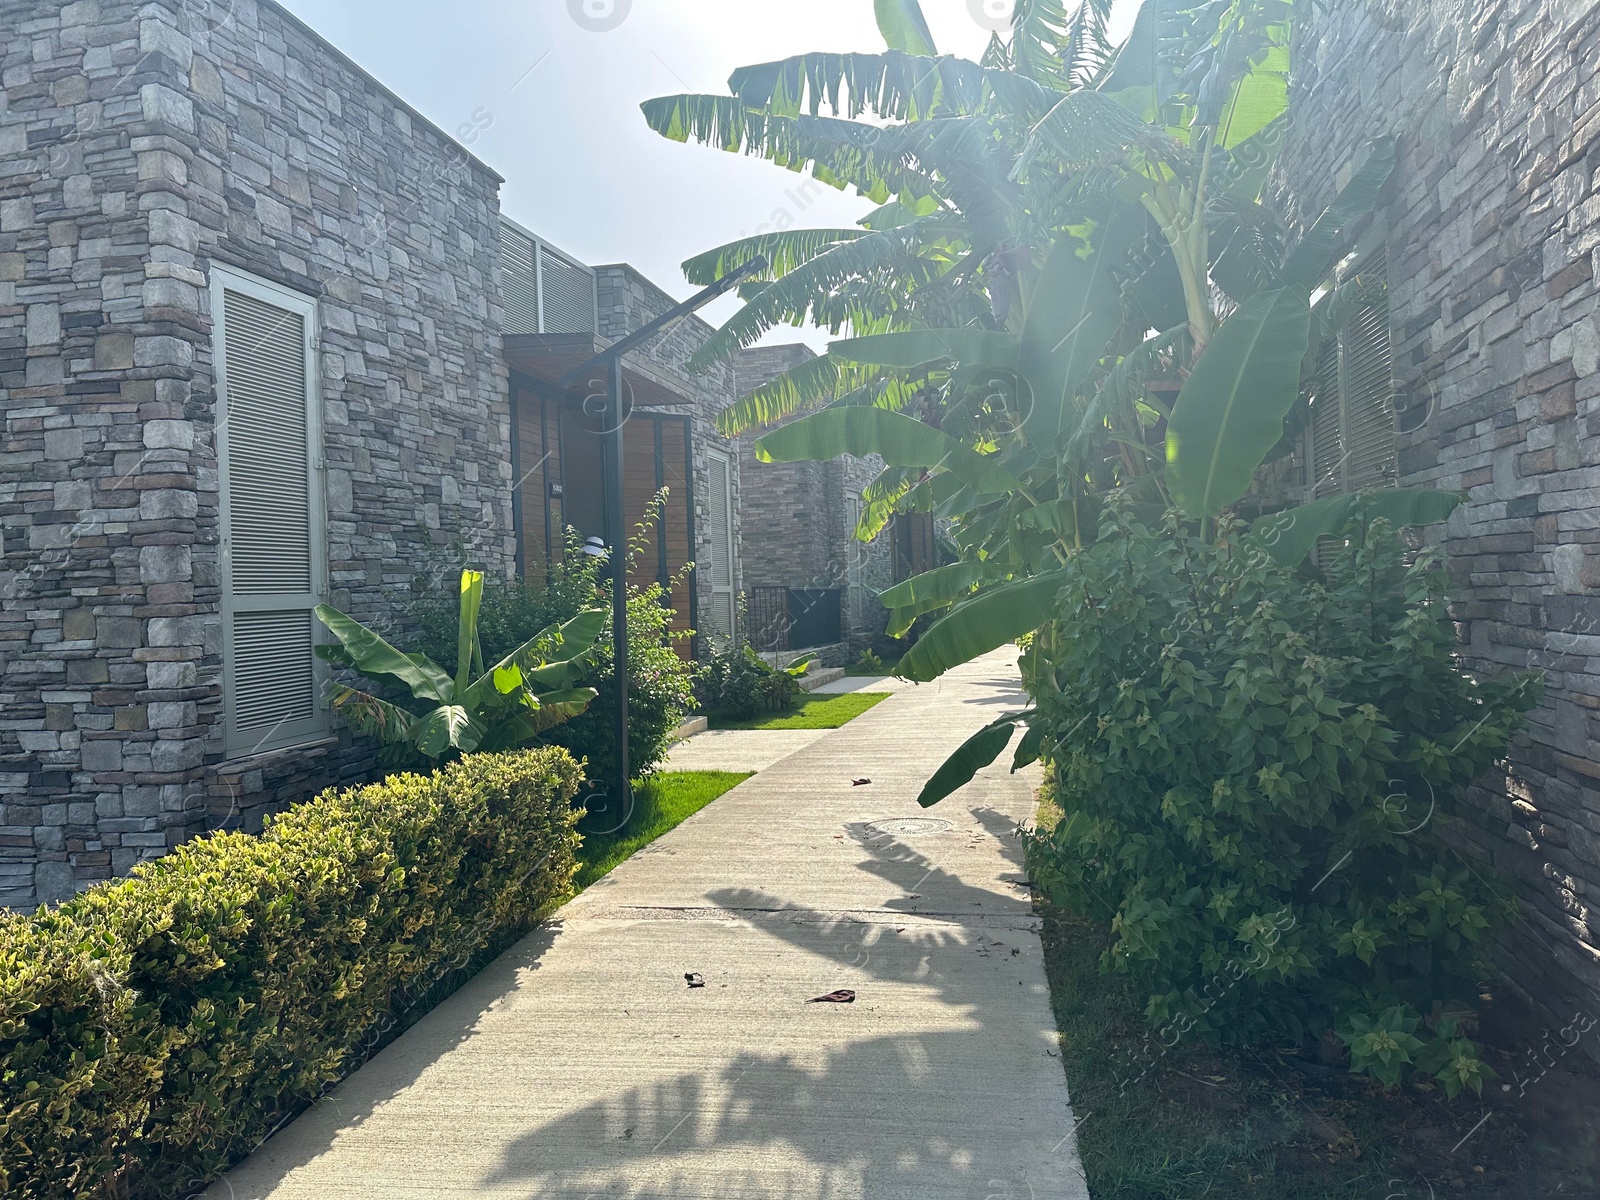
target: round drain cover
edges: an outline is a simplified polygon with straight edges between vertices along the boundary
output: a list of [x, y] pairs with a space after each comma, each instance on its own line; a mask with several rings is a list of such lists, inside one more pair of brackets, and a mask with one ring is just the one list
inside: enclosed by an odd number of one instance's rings
[[909, 837], [924, 836], [944, 832], [954, 828], [951, 821], [928, 817], [907, 817], [905, 818], [889, 818], [870, 823], [865, 827], [870, 833], [899, 837]]

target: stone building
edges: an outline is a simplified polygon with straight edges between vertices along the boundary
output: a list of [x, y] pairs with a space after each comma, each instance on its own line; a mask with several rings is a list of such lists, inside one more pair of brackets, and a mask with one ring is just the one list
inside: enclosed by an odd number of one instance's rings
[[[68, 4], [0, 0], [0, 408], [0, 906], [57, 900], [218, 824], [255, 826], [263, 813], [371, 771], [373, 750], [329, 721], [311, 607], [324, 600], [363, 620], [395, 628], [418, 565], [460, 548], [487, 569], [508, 574], [531, 557], [525, 391], [557, 350], [587, 356], [672, 303], [627, 266], [590, 269], [544, 248], [528, 261], [528, 234], [502, 222], [496, 174], [271, 0], [203, 7], [178, 0], [113, 0]], [[655, 436], [679, 437], [681, 480], [650, 578], [699, 562], [675, 596], [685, 623], [731, 633], [739, 575], [738, 453], [709, 424], [733, 395], [731, 368], [692, 378], [679, 366], [710, 328], [691, 320], [630, 357], [629, 506], [641, 512], [671, 457]], [[597, 478], [581, 464], [554, 485], [580, 507]]]
[[[825, 462], [769, 463], [758, 460], [753, 449], [759, 433], [748, 433], [739, 438], [740, 474], [744, 484], [742, 557], [752, 641], [762, 650], [783, 651], [818, 649], [821, 661], [830, 665], [850, 660], [882, 639], [887, 615], [875, 596], [896, 581], [890, 532], [864, 544], [853, 535], [863, 509], [862, 492], [883, 467], [876, 455], [866, 459], [847, 456]], [[740, 398], [816, 356], [805, 345], [772, 345], [743, 350], [735, 362], [735, 391]]]
[[[1299, 460], [1299, 499], [1366, 483], [1429, 484], [1467, 494], [1442, 536], [1462, 597], [1457, 614], [1466, 663], [1482, 672], [1536, 668], [1547, 674], [1547, 694], [1504, 772], [1483, 781], [1459, 830], [1473, 853], [1495, 864], [1519, 888], [1525, 911], [1500, 948], [1509, 981], [1545, 1012], [1566, 1022], [1574, 1007], [1600, 1012], [1600, 375], [1596, 274], [1600, 267], [1600, 8], [1585, 0], [1511, 0], [1485, 5], [1453, 0], [1340, 0], [1299, 9], [1291, 101], [1296, 116], [1279, 174], [1296, 185], [1285, 206], [1303, 222], [1321, 209], [1362, 158], [1368, 138], [1391, 134], [1398, 142], [1398, 165], [1372, 222], [1352, 239], [1349, 266], [1388, 277], [1387, 309], [1376, 305], [1343, 346], [1342, 397], [1324, 402]], [[1378, 377], [1364, 382], [1352, 365], [1381, 361]]]
[[239, 0], [219, 22], [180, 2], [5, 3], [0, 151], [0, 378], [5, 414], [0, 503], [4, 542], [0, 629], [0, 904], [55, 899], [145, 858], [245, 806], [275, 805], [365, 770], [369, 753], [336, 734], [321, 703], [310, 607], [322, 597], [362, 618], [379, 614], [384, 591], [410, 581], [418, 547], [447, 523], [473, 527], [479, 556], [508, 570], [513, 553], [507, 392], [497, 324], [498, 176], [275, 4]]

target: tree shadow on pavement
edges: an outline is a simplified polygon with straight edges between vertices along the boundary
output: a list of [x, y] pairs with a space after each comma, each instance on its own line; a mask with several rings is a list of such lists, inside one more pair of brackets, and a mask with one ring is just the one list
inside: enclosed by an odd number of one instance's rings
[[[1080, 1200], [1088, 1196], [1073, 1153], [1070, 1121], [1033, 914], [1025, 896], [966, 884], [917, 848], [859, 825], [848, 831], [863, 853], [862, 868], [891, 880], [909, 897], [885, 912], [838, 914], [793, 905], [764, 889], [726, 888], [709, 894], [747, 936], [778, 940], [806, 978], [841, 978], [859, 994], [853, 1005], [807, 1004], [803, 993], [749, 997], [755, 1007], [792, 1003], [795, 1015], [767, 1050], [740, 1050], [702, 1070], [670, 1073], [588, 1105], [519, 1137], [479, 1188], [488, 1193], [537, 1197], [680, 1197], [905, 1200]], [[994, 810], [970, 810], [989, 835], [1003, 836], [1008, 861], [1021, 866], [1013, 820]], [[787, 976], [770, 987], [794, 986]]]

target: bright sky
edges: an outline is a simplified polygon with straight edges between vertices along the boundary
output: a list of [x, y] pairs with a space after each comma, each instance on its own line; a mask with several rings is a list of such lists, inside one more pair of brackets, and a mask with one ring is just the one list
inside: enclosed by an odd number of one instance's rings
[[[871, 206], [856, 196], [831, 190], [809, 198], [790, 193], [804, 180], [761, 160], [665, 141], [647, 128], [637, 106], [646, 98], [682, 92], [724, 93], [732, 69], [812, 50], [880, 51], [872, 0], [457, 0], [281, 0], [290, 10], [505, 177], [501, 206], [506, 215], [590, 265], [626, 261], [678, 298], [691, 294], [678, 265], [692, 255], [756, 231], [784, 211], [793, 226], [849, 226]], [[974, 15], [1010, 10], [1009, 0], [922, 0], [939, 51], [978, 57], [990, 34]], [[1138, 0], [1117, 0], [1112, 33], [1120, 41], [1132, 21]], [[609, 30], [585, 28], [573, 13], [611, 13]], [[739, 305], [729, 296], [703, 314], [719, 323]], [[772, 339], [824, 342], [825, 336], [781, 328]]]

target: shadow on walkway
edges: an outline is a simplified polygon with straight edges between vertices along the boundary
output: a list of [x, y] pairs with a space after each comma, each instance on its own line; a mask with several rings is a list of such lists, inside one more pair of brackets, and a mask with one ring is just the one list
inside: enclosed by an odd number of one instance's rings
[[[788, 1049], [741, 1054], [711, 1071], [683, 1073], [614, 1095], [528, 1132], [507, 1149], [499, 1168], [478, 1182], [485, 1190], [522, 1192], [529, 1197], [759, 1197], [763, 1200], [968, 1196], [978, 1200], [1043, 1200], [1087, 1195], [1074, 1171], [1065, 1111], [1038, 1114], [1038, 1122], [1018, 1126], [1011, 1146], [997, 1147], [952, 1114], [983, 1111], [1012, 1074], [1002, 1067], [974, 1080], [972, 1062], [1051, 1053], [1052, 1040], [1033, 1028], [1008, 1028], [993, 1010], [995, 973], [1016, 978], [1012, 986], [1041, 986], [1030, 907], [1022, 898], [1011, 912], [996, 913], [995, 893], [963, 884], [915, 848], [861, 828], [850, 833], [867, 856], [862, 866], [905, 890], [938, 897], [949, 914], [921, 914], [898, 927], [892, 914], [841, 916], [793, 906], [763, 890], [739, 888], [718, 889], [709, 898], [751, 928], [815, 957], [833, 961], [882, 983], [933, 991], [960, 1016], [961, 1027], [897, 1032], [839, 1045], [838, 1021], [849, 1018], [829, 1005], [796, 1005]], [[1001, 836], [1006, 859], [1021, 869], [1021, 848], [1012, 819], [992, 810], [973, 810], [990, 834]], [[744, 1175], [719, 1168], [714, 1194], [694, 1174], [693, 1159], [701, 1153], [726, 1162], [748, 1156]], [[831, 1047], [819, 1056], [805, 1048], [806, 1026], [821, 1021]], [[891, 1006], [893, 997], [864, 986], [855, 1009], [873, 1000]], [[572, 1162], [615, 1159], [611, 1170], [573, 1169]], [[894, 1023], [888, 1019], [852, 1022], [857, 1027]], [[930, 1176], [948, 1180], [948, 1186], [929, 1187]], [[948, 1106], [951, 1094], [964, 1096], [963, 1106]]]

